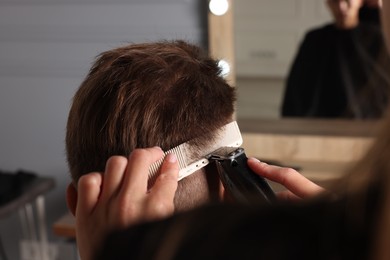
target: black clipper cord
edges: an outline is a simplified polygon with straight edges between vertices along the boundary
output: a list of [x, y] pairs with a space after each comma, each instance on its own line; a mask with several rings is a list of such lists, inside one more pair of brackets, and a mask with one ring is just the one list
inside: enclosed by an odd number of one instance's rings
[[246, 204], [263, 203], [272, 203], [277, 199], [274, 192], [266, 180], [252, 171], [247, 164], [247, 157], [243, 148], [239, 148], [225, 155], [212, 155], [210, 159], [214, 159], [220, 167], [219, 171], [220, 177], [225, 189], [232, 198], [238, 202]]

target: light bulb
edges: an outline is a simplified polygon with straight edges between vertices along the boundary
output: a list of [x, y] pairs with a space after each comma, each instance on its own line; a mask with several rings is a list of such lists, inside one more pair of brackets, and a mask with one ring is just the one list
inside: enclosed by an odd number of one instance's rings
[[229, 7], [229, 4], [227, 0], [210, 0], [209, 5], [209, 10], [215, 15], [219, 16], [224, 15], [227, 11]]
[[220, 76], [225, 77], [230, 73], [230, 66], [228, 62], [224, 60], [219, 60], [218, 65], [221, 69], [221, 71]]

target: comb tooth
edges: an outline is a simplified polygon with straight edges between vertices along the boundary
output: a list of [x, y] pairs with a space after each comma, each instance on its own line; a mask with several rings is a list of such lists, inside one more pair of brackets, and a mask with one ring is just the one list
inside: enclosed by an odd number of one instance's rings
[[172, 149], [171, 152], [175, 153], [175, 154], [177, 157], [180, 169], [182, 169], [186, 167], [187, 165], [186, 159], [184, 151], [184, 149], [182, 149], [182, 146], [179, 146]]

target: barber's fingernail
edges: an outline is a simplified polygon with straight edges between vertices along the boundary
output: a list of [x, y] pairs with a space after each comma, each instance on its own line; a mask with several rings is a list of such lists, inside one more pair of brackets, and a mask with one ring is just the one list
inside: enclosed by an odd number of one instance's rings
[[162, 150], [161, 147], [157, 146], [152, 147], [154, 148], [158, 148], [156, 149]]
[[167, 153], [166, 160], [171, 163], [175, 163], [177, 162], [177, 158], [175, 154], [173, 153], [169, 153], [168, 155]]

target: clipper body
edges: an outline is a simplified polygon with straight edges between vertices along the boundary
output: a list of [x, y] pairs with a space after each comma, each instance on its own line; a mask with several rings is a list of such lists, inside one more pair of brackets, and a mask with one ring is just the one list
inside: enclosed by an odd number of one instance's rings
[[243, 148], [225, 147], [218, 150], [210, 156], [209, 160], [215, 160], [220, 168], [219, 171], [220, 177], [225, 189], [232, 198], [238, 202], [246, 204], [252, 204], [255, 202], [263, 202], [271, 204], [276, 200], [275, 194], [266, 180], [252, 171], [247, 164], [247, 157]]

